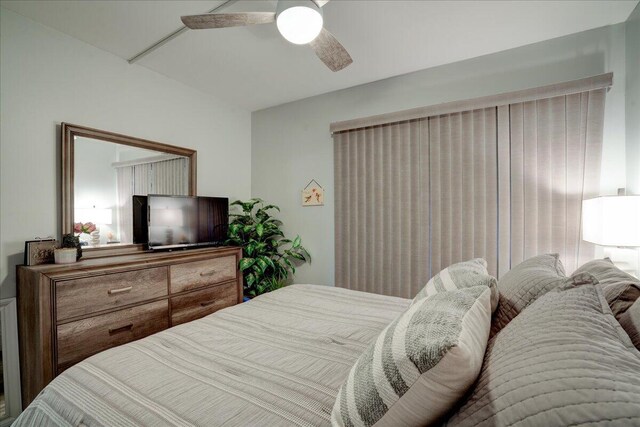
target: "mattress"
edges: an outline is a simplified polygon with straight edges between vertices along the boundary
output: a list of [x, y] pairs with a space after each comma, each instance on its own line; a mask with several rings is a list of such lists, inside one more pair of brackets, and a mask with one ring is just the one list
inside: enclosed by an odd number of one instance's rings
[[259, 297], [249, 302], [225, 309], [204, 318], [172, 328], [141, 340], [102, 352], [68, 369], [49, 384], [17, 420], [14, 426], [48, 425], [95, 426], [275, 426], [282, 425], [321, 426], [330, 424], [330, 415], [338, 390], [356, 359], [389, 323], [409, 306], [411, 300], [317, 285], [293, 285]]

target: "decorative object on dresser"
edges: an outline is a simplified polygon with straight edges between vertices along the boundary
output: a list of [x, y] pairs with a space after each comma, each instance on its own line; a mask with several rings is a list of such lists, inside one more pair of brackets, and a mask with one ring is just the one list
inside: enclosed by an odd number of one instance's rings
[[72, 234], [65, 234], [62, 239], [62, 243], [61, 248], [76, 248], [76, 261], [80, 260], [82, 256], [83, 252], [82, 253], [82, 248], [79, 236]]
[[236, 269], [242, 255], [241, 248], [226, 247], [174, 252], [142, 253], [90, 259], [68, 265], [43, 265], [32, 267], [18, 266], [18, 287], [19, 321], [23, 403], [25, 408], [51, 380], [67, 368], [96, 353], [155, 333], [173, 326], [199, 318], [242, 301], [242, 274]]
[[56, 248], [54, 251], [55, 264], [69, 264], [77, 262], [77, 250], [74, 248]]
[[57, 242], [54, 238], [50, 237], [44, 239], [37, 237], [33, 240], [25, 241], [24, 262], [25, 265], [38, 265], [53, 262], [54, 256], [54, 251]]

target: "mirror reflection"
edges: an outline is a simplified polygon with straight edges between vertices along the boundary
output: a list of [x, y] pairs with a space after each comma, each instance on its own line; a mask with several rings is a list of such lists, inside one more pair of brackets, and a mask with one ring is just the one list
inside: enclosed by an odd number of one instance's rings
[[74, 137], [74, 231], [84, 245], [95, 247], [101, 246], [133, 243], [133, 196], [153, 194], [174, 195], [189, 195], [189, 158], [85, 137]]

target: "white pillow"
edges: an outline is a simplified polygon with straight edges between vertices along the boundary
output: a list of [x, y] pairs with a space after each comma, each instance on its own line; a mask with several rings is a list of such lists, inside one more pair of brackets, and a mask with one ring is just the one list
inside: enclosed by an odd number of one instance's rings
[[434, 294], [417, 301], [380, 333], [377, 340], [359, 357], [339, 391], [332, 412], [332, 424], [338, 426], [417, 426], [434, 422], [450, 410], [476, 380], [481, 368], [489, 334], [492, 313], [490, 288], [485, 285]]
[[448, 291], [477, 286], [486, 286], [491, 288], [492, 292], [492, 311], [495, 311], [498, 304], [498, 291], [496, 279], [489, 274], [487, 268], [487, 262], [481, 258], [478, 258], [467, 261], [461, 262], [448, 266], [430, 279], [422, 290], [420, 290], [414, 298], [413, 303], [421, 299], [440, 292]]

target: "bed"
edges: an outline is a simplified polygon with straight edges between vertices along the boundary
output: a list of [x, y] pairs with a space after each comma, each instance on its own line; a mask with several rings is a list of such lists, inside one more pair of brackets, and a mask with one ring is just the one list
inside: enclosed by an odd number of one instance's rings
[[44, 389], [15, 423], [15, 427], [36, 425], [85, 426], [103, 425], [114, 426], [146, 425], [153, 426], [269, 426], [286, 425], [315, 426], [330, 425], [331, 412], [338, 390], [358, 357], [388, 324], [408, 307], [412, 300], [315, 285], [293, 285], [256, 298], [249, 302], [225, 309], [206, 317], [168, 330], [135, 342], [111, 349], [89, 358], [65, 371]]
[[[69, 368], [47, 386], [15, 422], [15, 426], [303, 426], [365, 426], [388, 427], [444, 424], [449, 427], [640, 425], [640, 346], [633, 339], [640, 313], [640, 282], [605, 260], [590, 261], [569, 277], [564, 275], [558, 254], [545, 254], [524, 261], [502, 277], [498, 283], [484, 271], [471, 275], [477, 259], [452, 265], [434, 276], [412, 300], [315, 285], [293, 285], [134, 342], [99, 353]], [[626, 329], [619, 320], [629, 313], [633, 329]], [[431, 364], [414, 376], [412, 369], [427, 362]], [[485, 286], [473, 284], [490, 277]], [[405, 383], [406, 389], [394, 391]]]

